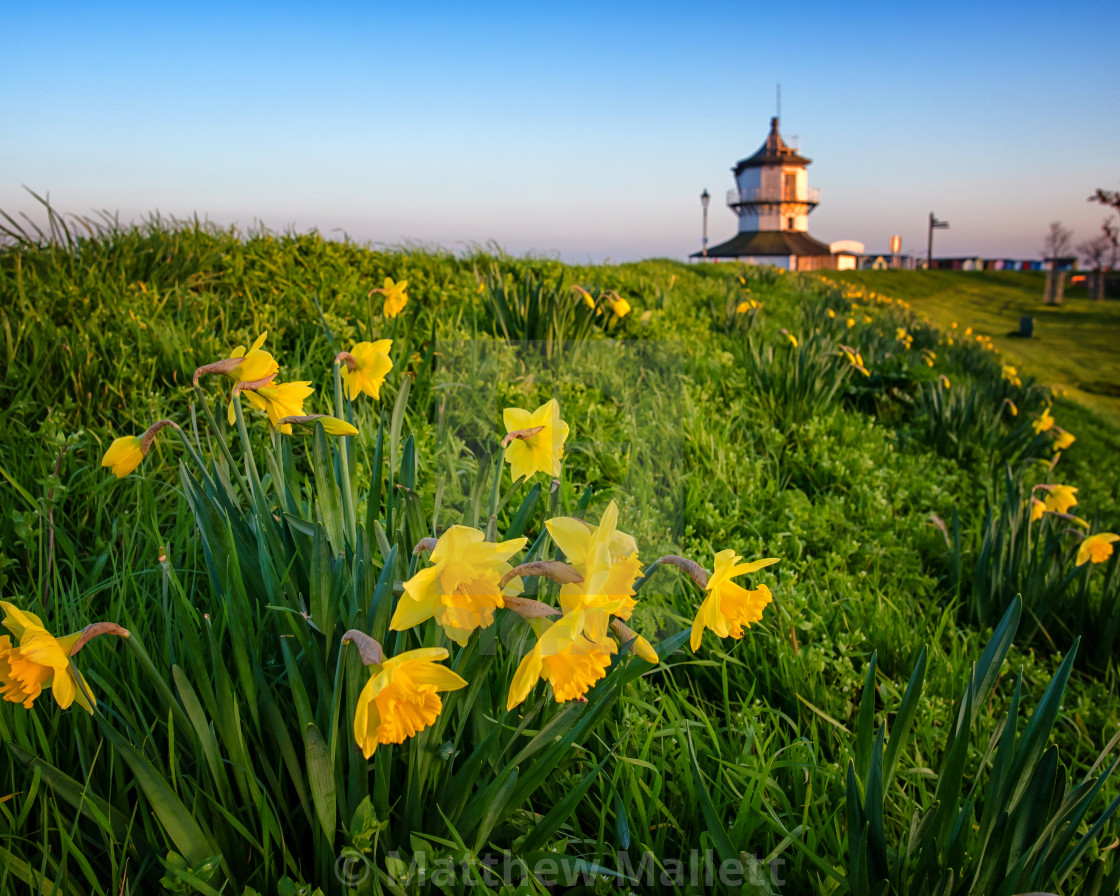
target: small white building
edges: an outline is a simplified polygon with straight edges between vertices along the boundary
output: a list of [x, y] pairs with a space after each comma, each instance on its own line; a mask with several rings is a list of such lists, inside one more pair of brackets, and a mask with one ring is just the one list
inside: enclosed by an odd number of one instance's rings
[[779, 131], [779, 118], [772, 117], [770, 134], [756, 153], [739, 161], [732, 169], [737, 186], [727, 193], [727, 205], [739, 218], [739, 231], [735, 237], [704, 252], [694, 253], [693, 258], [707, 257], [712, 259], [731, 258], [751, 263], [772, 265], [789, 270], [811, 270], [835, 267], [837, 263], [828, 245], [810, 236], [808, 232], [808, 217], [819, 202], [819, 190], [809, 187], [806, 168], [812, 162], [783, 141]]

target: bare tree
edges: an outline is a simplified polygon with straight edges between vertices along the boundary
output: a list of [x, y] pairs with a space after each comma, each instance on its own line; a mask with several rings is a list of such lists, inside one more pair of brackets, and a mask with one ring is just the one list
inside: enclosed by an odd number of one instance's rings
[[[1077, 250], [1094, 273], [1093, 281], [1095, 297], [1098, 301], [1103, 301], [1105, 280], [1104, 271], [1109, 256], [1115, 250], [1107, 234], [1103, 233], [1078, 245]], [[1109, 223], [1106, 219], [1104, 230], [1108, 228]]]
[[1060, 221], [1052, 221], [1044, 240], [1043, 259], [1049, 262], [1047, 270], [1046, 287], [1044, 301], [1048, 304], [1061, 304], [1063, 296], [1065, 272], [1055, 270], [1059, 259], [1068, 257], [1071, 250], [1073, 235], [1072, 231], [1062, 225]]
[[1089, 196], [1087, 201], [1100, 203], [1120, 213], [1120, 190], [1116, 191], [1111, 191], [1098, 188], [1093, 195]]
[[1120, 257], [1120, 229], [1111, 217], [1105, 219], [1102, 225], [1102, 236], [1108, 241], [1110, 248], [1108, 267], [1110, 271], [1114, 271], [1117, 266], [1117, 262]]

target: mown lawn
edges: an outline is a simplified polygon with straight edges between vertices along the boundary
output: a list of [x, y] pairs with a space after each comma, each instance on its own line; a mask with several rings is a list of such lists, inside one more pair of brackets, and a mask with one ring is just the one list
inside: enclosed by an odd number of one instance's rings
[[[1066, 390], [1072, 398], [1120, 423], [1120, 304], [1113, 299], [1102, 302], [1089, 299], [1083, 286], [1068, 288], [1061, 306], [1046, 305], [1043, 301], [1045, 274], [1040, 272], [864, 271], [828, 273], [828, 279], [854, 284], [910, 302], [916, 312], [926, 316], [946, 331], [954, 322], [989, 336], [1012, 363], [1018, 363], [1056, 390]], [[1034, 317], [1033, 336], [1029, 339], [1018, 337], [1021, 317]]]
[[[1053, 400], [1044, 368], [1003, 376], [1003, 354], [930, 325], [919, 279], [857, 289], [767, 269], [654, 261], [593, 268], [502, 256], [376, 250], [315, 235], [242, 234], [157, 222], [82, 236], [58, 228], [53, 242], [10, 230], [0, 252], [0, 325], [5, 335], [0, 383], [1, 596], [61, 636], [100, 619], [121, 624], [131, 638], [97, 638], [74, 660], [98, 701], [95, 713], [59, 708], [48, 689], [29, 706], [0, 702], [0, 892], [424, 893], [419, 868], [446, 870], [445, 893], [563, 892], [928, 893], [1117, 892], [1113, 775], [1120, 719], [1120, 553], [1077, 564], [1088, 536], [1120, 531], [1114, 426], [1090, 409]], [[547, 521], [576, 516], [595, 526], [614, 515], [620, 532], [633, 536], [643, 571], [629, 625], [660, 651], [657, 664], [620, 652], [581, 700], [557, 702], [550, 682], [536, 680], [523, 703], [509, 707], [510, 684], [536, 634], [507, 607], [462, 647], [436, 626], [389, 630], [407, 583], [437, 562], [417, 545], [458, 525], [479, 528], [493, 541], [526, 539], [513, 560], [582, 562], [553, 538]], [[445, 693], [437, 722], [365, 760], [353, 723], [371, 672], [342, 638], [352, 628], [381, 640], [387, 656], [438, 647], [469, 685]], [[263, 334], [284, 379], [314, 386], [302, 410], [351, 420], [357, 434], [338, 441], [313, 424], [283, 435], [241, 397], [228, 423], [231, 377], [191, 375]], [[739, 639], [707, 630], [693, 651], [688, 632], [707, 593], [665, 555], [682, 555], [710, 571], [727, 548], [748, 560], [780, 560], [734, 580], [773, 599]], [[554, 397], [569, 428], [561, 473], [514, 483], [500, 453], [505, 408], [537, 409]], [[377, 396], [345, 400], [337, 353], [387, 338], [392, 366]], [[119, 480], [99, 465], [107, 447], [170, 417], [140, 467]], [[687, 868], [708, 853], [719, 867], [749, 866], [748, 880], [705, 887]], [[1099, 321], [1078, 337], [1076, 299], [1058, 317], [1068, 344], [1102, 346]], [[523, 595], [556, 605], [560, 586], [525, 572]], [[384, 314], [385, 277], [409, 283], [403, 314]], [[517, 868], [521, 886], [494, 884], [480, 868]], [[968, 280], [930, 279], [930, 302]], [[630, 559], [622, 536], [605, 545], [611, 564]], [[1063, 430], [1077, 441], [1056, 451]]]

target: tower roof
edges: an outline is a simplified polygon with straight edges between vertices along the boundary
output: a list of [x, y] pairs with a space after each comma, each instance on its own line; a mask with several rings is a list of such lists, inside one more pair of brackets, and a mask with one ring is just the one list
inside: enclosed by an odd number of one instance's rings
[[[730, 240], [713, 247], [707, 251], [707, 257], [787, 257], [791, 255], [802, 256], [827, 256], [832, 254], [829, 246], [803, 232], [795, 231], [749, 231], [739, 233]], [[703, 257], [702, 251], [689, 256], [694, 258]]]
[[771, 117], [771, 130], [764, 143], [754, 155], [739, 161], [732, 170], [737, 177], [744, 169], [774, 165], [787, 165], [803, 167], [811, 163], [811, 159], [801, 156], [783, 140], [779, 132], [779, 117]]

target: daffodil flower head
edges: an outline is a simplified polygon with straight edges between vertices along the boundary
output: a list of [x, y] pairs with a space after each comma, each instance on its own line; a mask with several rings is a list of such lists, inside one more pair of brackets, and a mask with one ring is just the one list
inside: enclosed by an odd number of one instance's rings
[[617, 530], [618, 507], [612, 500], [604, 511], [598, 526], [592, 527], [580, 520], [567, 517], [554, 518], [545, 522], [549, 533], [570, 564], [582, 578], [581, 582], [562, 585], [559, 598], [563, 612], [571, 617], [581, 613], [585, 633], [593, 642], [605, 638], [611, 615], [625, 620], [631, 617], [635, 604], [633, 584], [642, 572], [634, 537]]
[[393, 365], [389, 355], [393, 340], [384, 339], [373, 342], [361, 342], [355, 345], [350, 353], [340, 353], [336, 360], [345, 361], [345, 365], [339, 371], [347, 398], [353, 401], [361, 392], [376, 400], [379, 399], [380, 389]]
[[1053, 485], [1046, 488], [1047, 494], [1044, 500], [1045, 510], [1049, 512], [1067, 513], [1071, 507], [1075, 506], [1078, 502], [1075, 496], [1078, 488], [1065, 485]]
[[[290, 434], [292, 430], [291, 424], [279, 422], [285, 417], [304, 417], [303, 402], [315, 391], [308, 380], [299, 382], [279, 383], [274, 382], [241, 392], [254, 407], [266, 413], [273, 426], [277, 426], [283, 434]], [[236, 418], [232, 401], [228, 410], [229, 423], [233, 424]]]
[[1054, 448], [1059, 451], [1064, 450], [1071, 446], [1076, 439], [1073, 434], [1056, 426], [1051, 431], [1054, 438]]
[[23, 610], [8, 602], [0, 601], [0, 607], [5, 613], [1, 624], [18, 640], [14, 645], [9, 635], [0, 636], [0, 693], [7, 702], [20, 703], [29, 710], [43, 690], [49, 688], [59, 706], [65, 710], [75, 703], [92, 713], [94, 700], [84, 679], [71, 661], [71, 657], [89, 640], [99, 634], [111, 633], [127, 637], [129, 633], [114, 624], [104, 623], [93, 625], [82, 631], [60, 638], [51, 635], [37, 615]]
[[1030, 499], [1030, 522], [1036, 522], [1042, 517], [1046, 510], [1045, 502], [1033, 496]]
[[227, 371], [223, 371], [225, 375], [238, 382], [252, 382], [276, 375], [279, 370], [279, 365], [270, 353], [265, 351], [261, 347], [267, 338], [267, 331], [260, 335], [248, 349], [241, 345], [236, 346], [231, 353], [231, 358], [241, 358], [241, 362]]
[[1050, 408], [1048, 406], [1034, 421], [1032, 424], [1033, 431], [1037, 434], [1050, 430], [1055, 425], [1055, 421], [1050, 412]]
[[144, 457], [141, 438], [137, 436], [123, 436], [115, 439], [105, 453], [101, 462], [101, 466], [110, 468], [117, 478], [122, 478], [135, 470], [140, 464]]
[[358, 697], [354, 723], [355, 741], [366, 759], [371, 758], [379, 745], [401, 743], [428, 727], [435, 721], [442, 709], [442, 701], [438, 692], [456, 690], [465, 686], [468, 682], [439, 662], [449, 657], [446, 648], [420, 648], [385, 660], [371, 676]]
[[110, 468], [117, 478], [122, 478], [136, 469], [149, 451], [158, 433], [167, 426], [176, 426], [172, 420], [164, 419], [154, 424], [140, 436], [124, 436], [115, 438], [101, 459], [101, 466]]
[[563, 446], [569, 434], [569, 425], [560, 419], [559, 404], [554, 398], [531, 412], [518, 408], [505, 408], [502, 421], [507, 429], [505, 459], [511, 466], [511, 475], [514, 481], [522, 478], [526, 479], [539, 472], [556, 479], [561, 475], [561, 461], [563, 454]]
[[742, 637], [742, 629], [760, 620], [764, 609], [772, 600], [772, 595], [765, 583], [751, 591], [731, 581], [734, 576], [749, 574], [778, 562], [778, 558], [768, 558], [748, 563], [742, 563], [742, 557], [729, 549], [716, 553], [713, 570], [706, 585], [706, 596], [693, 623], [690, 642], [693, 651], [700, 647], [704, 630], [709, 628], [721, 638], [729, 636], [738, 639]]
[[1090, 561], [1094, 564], [1102, 563], [1109, 559], [1113, 553], [1113, 543], [1120, 540], [1120, 536], [1114, 533], [1106, 532], [1089, 536], [1083, 540], [1079, 548], [1075, 566], [1081, 566]]
[[535, 646], [523, 658], [513, 678], [507, 700], [507, 709], [511, 710], [525, 700], [535, 683], [543, 678], [551, 683], [555, 700], [561, 702], [582, 698], [595, 683], [604, 677], [618, 646], [609, 636], [593, 641], [584, 634], [582, 622], [579, 618], [566, 616], [544, 628]]
[[394, 318], [400, 314], [406, 306], [408, 301], [407, 288], [407, 280], [396, 281], [386, 276], [383, 287], [372, 289], [370, 295], [374, 292], [381, 292], [385, 297], [383, 308], [383, 313], [386, 318]]
[[322, 425], [326, 434], [338, 437], [350, 437], [358, 434], [357, 428], [343, 420], [332, 416], [320, 414], [310, 414], [312, 415], [290, 416], [281, 418], [276, 422], [282, 427], [289, 424], [310, 425], [318, 424]]
[[448, 637], [464, 647], [471, 633], [492, 625], [495, 610], [504, 606], [503, 594], [514, 595], [521, 591], [521, 579], [515, 578], [499, 588], [502, 577], [512, 569], [507, 560], [526, 546], [527, 539], [523, 537], [496, 543], [487, 542], [481, 530], [464, 526], [453, 526], [440, 536], [431, 554], [431, 566], [420, 570], [404, 584], [404, 590], [390, 623], [391, 630], [407, 630], [431, 618], [443, 628]]

